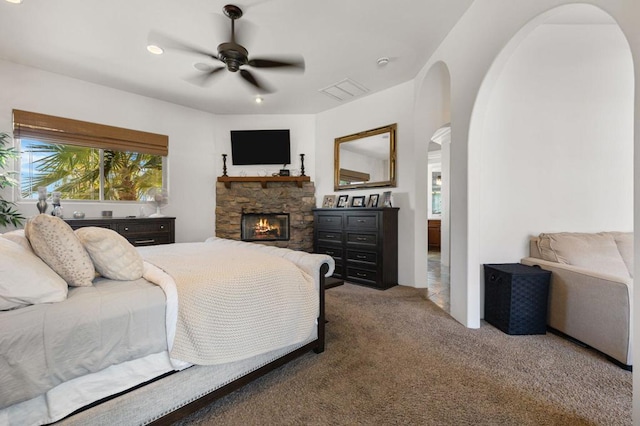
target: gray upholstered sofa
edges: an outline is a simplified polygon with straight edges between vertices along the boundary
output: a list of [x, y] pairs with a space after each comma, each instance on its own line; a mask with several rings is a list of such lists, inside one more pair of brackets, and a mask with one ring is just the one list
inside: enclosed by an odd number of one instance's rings
[[530, 240], [530, 256], [521, 260], [523, 264], [536, 265], [552, 272], [549, 300], [548, 326], [561, 332], [600, 351], [629, 370], [632, 364], [633, 233], [619, 232], [601, 232], [599, 233], [554, 233], [542, 234]]

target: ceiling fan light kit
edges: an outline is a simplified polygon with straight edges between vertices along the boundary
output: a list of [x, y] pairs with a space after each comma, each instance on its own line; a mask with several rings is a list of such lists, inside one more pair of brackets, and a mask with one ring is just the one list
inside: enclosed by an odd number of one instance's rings
[[156, 55], [160, 55], [164, 53], [164, 51], [161, 47], [156, 45], [151, 44], [147, 46], [147, 50], [151, 53]]

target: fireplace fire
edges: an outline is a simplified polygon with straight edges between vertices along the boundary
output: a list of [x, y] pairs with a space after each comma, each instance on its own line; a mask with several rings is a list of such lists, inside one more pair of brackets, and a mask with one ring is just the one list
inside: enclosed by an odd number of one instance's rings
[[243, 213], [241, 223], [241, 237], [242, 241], [289, 241], [289, 213]]

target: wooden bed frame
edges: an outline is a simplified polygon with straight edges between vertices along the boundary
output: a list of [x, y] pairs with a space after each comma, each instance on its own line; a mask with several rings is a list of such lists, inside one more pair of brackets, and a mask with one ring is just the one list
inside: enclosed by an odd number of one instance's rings
[[[317, 339], [257, 369], [252, 371], [237, 379], [163, 416], [149, 423], [151, 425], [169, 425], [198, 410], [227, 395], [260, 377], [298, 357], [312, 350], [316, 353], [323, 353], [325, 346], [325, 297], [324, 293], [326, 281], [325, 276], [329, 269], [328, 263], [323, 263], [320, 268], [319, 277], [319, 312], [317, 328]], [[94, 408], [98, 408], [101, 404], [157, 381], [171, 375], [181, 373], [177, 371], [169, 373], [120, 393], [101, 400], [80, 409], [61, 420], [62, 424], [67, 420], [73, 420], [73, 416], [81, 412]]]

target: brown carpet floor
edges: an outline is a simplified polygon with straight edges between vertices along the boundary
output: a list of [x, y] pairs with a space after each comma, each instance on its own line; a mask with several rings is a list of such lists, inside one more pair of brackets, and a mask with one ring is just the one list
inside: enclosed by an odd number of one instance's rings
[[326, 352], [319, 354], [309, 353], [182, 420], [179, 425], [531, 425], [631, 425], [632, 374], [611, 363], [595, 351], [583, 348], [553, 334], [529, 336], [510, 336], [483, 322], [480, 329], [467, 329], [423, 297], [423, 291], [406, 287], [396, 287], [383, 291], [347, 284], [326, 291], [327, 331]]

